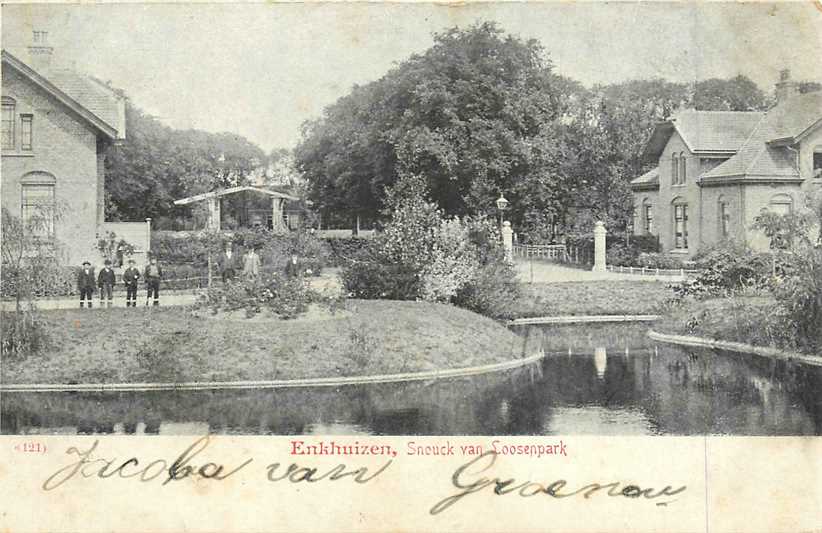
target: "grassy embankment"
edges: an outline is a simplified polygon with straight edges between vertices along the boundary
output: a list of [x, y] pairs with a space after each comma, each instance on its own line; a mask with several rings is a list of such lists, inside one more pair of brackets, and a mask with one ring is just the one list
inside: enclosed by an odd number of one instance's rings
[[673, 295], [668, 283], [642, 280], [609, 280], [605, 281], [591, 281], [523, 284], [523, 296], [517, 304], [514, 314], [517, 318], [544, 316], [583, 315], [629, 315], [652, 314], [659, 312], [660, 306]]
[[47, 352], [19, 361], [4, 359], [2, 373], [3, 383], [88, 383], [264, 380], [380, 374], [466, 367], [501, 362], [523, 356], [521, 339], [495, 321], [455, 307], [420, 302], [372, 301], [350, 300], [345, 312], [333, 318], [321, 320], [224, 320], [194, 316], [180, 308], [150, 308], [54, 311], [43, 313], [56, 344]]

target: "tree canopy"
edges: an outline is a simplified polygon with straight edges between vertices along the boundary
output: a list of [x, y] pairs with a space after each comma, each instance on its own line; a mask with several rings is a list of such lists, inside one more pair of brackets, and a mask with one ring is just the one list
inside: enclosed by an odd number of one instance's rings
[[433, 47], [402, 62], [377, 81], [357, 87], [324, 110], [322, 118], [304, 124], [302, 141], [295, 150], [296, 167], [302, 172], [311, 198], [321, 210], [373, 215], [384, 209], [386, 189], [404, 175], [424, 176], [430, 197], [447, 213], [454, 215], [492, 213], [495, 199], [502, 192], [511, 202], [509, 217], [526, 232], [567, 222], [572, 209], [587, 210], [623, 225], [631, 208], [628, 182], [654, 164], [641, 159], [642, 148], [655, 124], [684, 107], [709, 110], [753, 110], [766, 108], [769, 102], [763, 92], [749, 79], [741, 75], [728, 80], [711, 79], [689, 84], [661, 80], [635, 80], [589, 88], [556, 73], [546, 52], [538, 42], [507, 35], [493, 23], [480, 23], [464, 29], [454, 28], [435, 35]]
[[147, 217], [154, 218], [187, 214], [188, 208], [173, 206], [173, 200], [217, 189], [246, 183], [252, 171], [265, 163], [266, 155], [260, 148], [243, 137], [230, 133], [212, 133], [196, 130], [176, 130], [164, 125], [129, 102], [126, 107], [127, 139], [122, 143], [111, 146], [106, 155], [106, 214], [109, 219], [137, 220]]

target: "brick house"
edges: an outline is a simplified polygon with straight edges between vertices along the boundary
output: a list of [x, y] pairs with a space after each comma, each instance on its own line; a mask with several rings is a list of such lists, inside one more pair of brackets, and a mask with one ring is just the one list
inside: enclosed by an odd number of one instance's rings
[[726, 239], [743, 239], [756, 249], [767, 249], [770, 243], [763, 235], [750, 229], [755, 217], [765, 208], [781, 213], [803, 208], [806, 193], [822, 187], [822, 92], [800, 94], [796, 83], [791, 81], [788, 71], [783, 71], [777, 87], [777, 104], [767, 112], [721, 112], [684, 110], [670, 120], [657, 125], [645, 147], [644, 156], [657, 161], [659, 165], [631, 182], [634, 202], [634, 234], [657, 234], [663, 252], [690, 257], [701, 247]]
[[125, 137], [125, 110], [123, 98], [100, 82], [69, 69], [51, 64], [52, 48], [46, 45], [46, 32], [34, 32], [34, 45], [18, 57], [6, 50], [2, 51], [2, 182], [2, 207], [15, 216], [27, 218], [40, 206], [56, 206], [62, 215], [50, 224], [52, 229], [43, 231], [62, 245], [59, 252], [63, 261], [75, 264], [87, 258], [95, 262], [98, 255], [95, 243], [104, 223], [104, 153], [109, 145]]

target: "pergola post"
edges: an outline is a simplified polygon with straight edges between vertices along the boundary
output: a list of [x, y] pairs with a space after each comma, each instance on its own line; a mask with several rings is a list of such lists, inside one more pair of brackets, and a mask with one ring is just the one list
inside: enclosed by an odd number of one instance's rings
[[283, 205], [285, 200], [281, 198], [272, 196], [272, 231], [277, 232], [285, 232], [287, 228], [285, 226], [283, 219]]
[[209, 230], [215, 231], [219, 231], [221, 227], [220, 198], [215, 196], [208, 199], [208, 215], [207, 226]]

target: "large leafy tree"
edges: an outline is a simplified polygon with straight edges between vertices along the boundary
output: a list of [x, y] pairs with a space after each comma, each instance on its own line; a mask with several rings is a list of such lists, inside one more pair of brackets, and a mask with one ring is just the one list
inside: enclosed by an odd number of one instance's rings
[[450, 215], [489, 211], [499, 191], [514, 191], [514, 184], [543, 170], [541, 166], [554, 154], [554, 125], [563, 113], [563, 92], [569, 84], [554, 74], [539, 43], [505, 35], [494, 24], [486, 23], [463, 29], [454, 28], [436, 35], [432, 48], [403, 62], [378, 81], [357, 88], [328, 108], [322, 118], [306, 126], [303, 139], [296, 151], [297, 162], [309, 184], [312, 199], [320, 208], [374, 213], [383, 208], [385, 189], [403, 175], [423, 175], [431, 197]]
[[174, 216], [188, 216], [187, 209], [173, 206], [175, 199], [216, 189], [246, 183], [253, 170], [261, 166], [266, 159], [264, 152], [257, 146], [241, 136], [229, 133], [212, 133], [195, 130], [176, 130], [166, 126], [130, 103], [126, 107], [127, 138], [123, 143], [112, 146], [106, 154], [106, 175], [107, 217], [112, 219], [137, 220], [147, 217]]

